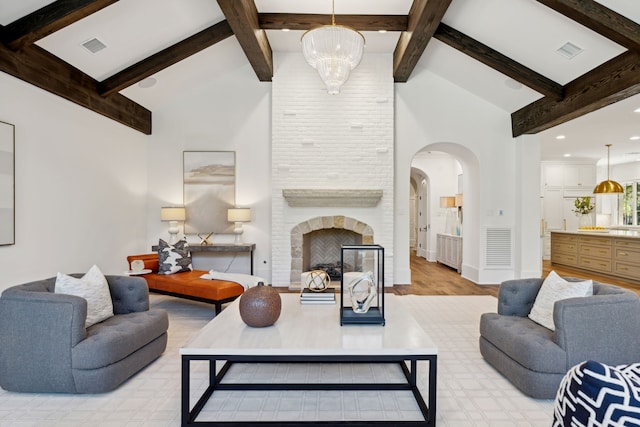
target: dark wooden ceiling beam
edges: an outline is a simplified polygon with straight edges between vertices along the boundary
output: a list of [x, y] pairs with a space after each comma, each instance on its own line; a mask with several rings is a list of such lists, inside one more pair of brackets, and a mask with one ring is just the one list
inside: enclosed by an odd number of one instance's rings
[[93, 13], [118, 1], [119, 0], [59, 0], [45, 6], [38, 10], [15, 21], [6, 26], [3, 33], [3, 42], [13, 49], [20, 49]]
[[[306, 31], [319, 26], [332, 24], [331, 15], [317, 14], [263, 13], [258, 14], [260, 28], [267, 30], [278, 30], [285, 29]], [[408, 17], [404, 15], [335, 15], [335, 20], [336, 24], [351, 27], [359, 31], [406, 31], [407, 27]]]
[[640, 93], [640, 53], [633, 51], [627, 51], [569, 83], [565, 87], [564, 98], [558, 102], [545, 97], [522, 108], [511, 115], [513, 136], [517, 137], [524, 134], [534, 134], [581, 116], [616, 102]]
[[573, 20], [611, 40], [629, 49], [639, 51], [640, 49], [640, 25], [593, 0], [539, 0], [537, 1]]
[[563, 99], [563, 86], [544, 76], [522, 65], [497, 51], [450, 27], [443, 23], [441, 23], [434, 35], [435, 38], [501, 73], [542, 94], [557, 100]]
[[224, 20], [190, 37], [167, 48], [111, 76], [99, 83], [98, 90], [101, 95], [107, 96], [117, 92], [176, 63], [217, 43], [233, 35], [231, 28], [226, 20]]
[[145, 108], [120, 94], [115, 94], [108, 97], [102, 97], [96, 91], [97, 81], [73, 67], [36, 45], [26, 46], [20, 51], [16, 52], [0, 44], [0, 70], [15, 77], [123, 124], [148, 135], [151, 134], [151, 112]]
[[237, 39], [260, 81], [271, 81], [273, 74], [273, 60], [271, 47], [267, 38], [265, 31], [260, 28], [257, 9], [253, 0], [218, 0], [218, 3]]
[[395, 82], [406, 82], [410, 76], [441, 21], [452, 0], [414, 0], [409, 12], [407, 30], [402, 32], [399, 39], [393, 54], [393, 74]]

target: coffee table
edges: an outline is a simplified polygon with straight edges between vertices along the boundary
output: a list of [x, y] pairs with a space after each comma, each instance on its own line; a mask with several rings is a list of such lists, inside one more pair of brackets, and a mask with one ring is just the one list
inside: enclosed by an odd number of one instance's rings
[[[239, 315], [238, 300], [232, 303], [201, 330], [180, 352], [182, 359], [182, 426], [237, 426], [257, 423], [206, 421], [197, 421], [198, 416], [213, 393], [220, 390], [411, 390], [425, 420], [409, 421], [367, 421], [366, 425], [387, 426], [435, 426], [436, 402], [437, 347], [405, 308], [401, 296], [385, 294], [385, 325], [350, 325], [340, 326], [339, 305], [300, 305], [298, 294], [281, 294], [282, 310], [280, 317], [274, 325], [266, 328], [252, 328], [244, 324]], [[233, 363], [390, 363], [399, 365], [407, 382], [379, 383], [346, 383], [290, 384], [224, 382], [224, 378]], [[191, 361], [209, 361], [209, 386], [191, 409], [190, 403]], [[365, 425], [360, 421], [275, 421], [259, 423], [274, 426], [298, 425], [323, 426]], [[420, 359], [428, 362], [428, 404], [426, 404], [417, 385], [417, 363]], [[226, 362], [216, 375], [216, 361]]]

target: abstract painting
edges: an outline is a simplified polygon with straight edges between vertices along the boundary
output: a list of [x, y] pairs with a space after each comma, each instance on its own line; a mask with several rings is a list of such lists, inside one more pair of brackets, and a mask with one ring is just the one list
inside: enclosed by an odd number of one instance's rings
[[209, 152], [195, 151], [184, 151], [183, 156], [183, 177], [184, 189], [183, 193], [184, 205], [186, 209], [185, 234], [193, 234], [213, 232], [219, 234], [233, 232], [234, 224], [227, 221], [227, 209], [235, 207], [235, 151], [213, 151]]
[[0, 122], [0, 245], [15, 245], [15, 180], [14, 167], [15, 163], [14, 156], [14, 142], [15, 132], [14, 125], [2, 122]]

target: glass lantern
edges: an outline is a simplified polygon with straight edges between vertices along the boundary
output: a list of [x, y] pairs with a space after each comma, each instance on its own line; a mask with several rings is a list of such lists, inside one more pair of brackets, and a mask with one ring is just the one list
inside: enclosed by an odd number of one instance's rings
[[341, 276], [340, 299], [341, 308], [340, 315], [340, 325], [353, 324], [385, 324], [384, 311], [384, 248], [379, 245], [342, 245], [341, 250]]

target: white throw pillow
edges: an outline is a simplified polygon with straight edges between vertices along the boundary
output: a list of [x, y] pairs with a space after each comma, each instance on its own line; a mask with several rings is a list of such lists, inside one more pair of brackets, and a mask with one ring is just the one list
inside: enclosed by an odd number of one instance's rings
[[106, 278], [95, 264], [82, 278], [75, 278], [58, 272], [55, 285], [55, 293], [67, 294], [81, 297], [87, 300], [87, 315], [85, 328], [105, 320], [113, 316], [113, 305], [108, 284]]
[[583, 297], [593, 295], [593, 284], [592, 280], [573, 282], [566, 281], [552, 270], [542, 284], [530, 313], [528, 317], [535, 322], [551, 330], [555, 330], [555, 326], [553, 320], [553, 310], [555, 302], [561, 300], [574, 297]]

